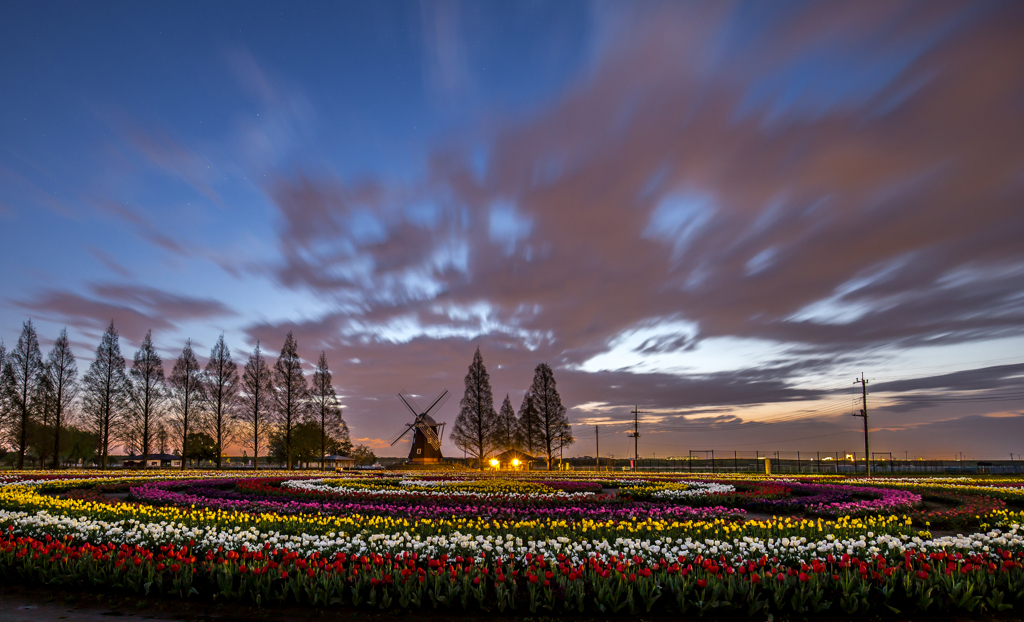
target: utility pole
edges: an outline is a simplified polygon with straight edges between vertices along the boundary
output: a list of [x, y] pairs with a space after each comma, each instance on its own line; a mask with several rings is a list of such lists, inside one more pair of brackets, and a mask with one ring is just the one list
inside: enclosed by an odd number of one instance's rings
[[599, 439], [599, 426], [595, 424], [595, 430], [596, 452], [596, 466], [599, 470], [600, 464]]
[[869, 437], [868, 414], [866, 398], [866, 387], [869, 381], [865, 379], [863, 372], [860, 379], [855, 379], [854, 383], [860, 383], [862, 386], [862, 409], [860, 413], [854, 413], [853, 416], [858, 417], [862, 417], [864, 421], [864, 426], [865, 460], [867, 477], [871, 478], [871, 456], [869, 448]]
[[638, 410], [638, 406], [635, 405], [633, 413], [634, 415], [634, 430], [632, 433], [628, 433], [627, 436], [634, 438], [634, 452], [633, 471], [636, 471], [638, 467], [638, 439], [640, 435], [638, 431], [638, 414], [648, 414], [647, 412]]

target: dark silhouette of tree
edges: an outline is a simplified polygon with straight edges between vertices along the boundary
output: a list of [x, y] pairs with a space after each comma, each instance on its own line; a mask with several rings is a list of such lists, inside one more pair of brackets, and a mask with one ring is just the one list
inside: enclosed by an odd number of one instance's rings
[[167, 454], [170, 446], [170, 434], [165, 423], [161, 422], [157, 424], [154, 435], [155, 442], [160, 454]]
[[7, 435], [17, 452], [16, 468], [23, 469], [26, 450], [30, 441], [29, 434], [36, 417], [39, 405], [36, 400], [40, 378], [45, 373], [36, 331], [30, 319], [23, 324], [23, 329], [16, 345], [6, 356], [2, 377], [2, 387]]
[[518, 436], [518, 423], [515, 411], [507, 393], [497, 417], [494, 436], [496, 449], [502, 452], [519, 449]]
[[60, 460], [62, 431], [67, 425], [73, 403], [78, 393], [79, 388], [77, 363], [71, 348], [66, 329], [64, 327], [47, 356], [46, 374], [53, 391], [54, 404], [53, 427], [53, 449], [52, 468], [58, 468]]
[[565, 408], [562, 404], [551, 368], [545, 362], [536, 366], [534, 380], [530, 390], [533, 404], [536, 409], [540, 423], [542, 447], [546, 454], [548, 471], [552, 469], [552, 463], [554, 455], [559, 449], [574, 442], [572, 435]]
[[88, 464], [96, 458], [96, 450], [99, 445], [99, 440], [93, 433], [73, 425], [68, 425], [62, 438], [62, 454], [67, 462], [74, 464], [80, 463], [84, 465]]
[[88, 431], [95, 435], [98, 442], [97, 452], [101, 469], [106, 469], [112, 441], [122, 435], [128, 400], [128, 379], [125, 360], [121, 354], [119, 343], [119, 336], [112, 320], [97, 348], [94, 359], [83, 379], [83, 407]]
[[185, 470], [187, 461], [184, 457], [188, 455], [189, 449], [187, 445], [191, 433], [199, 429], [203, 402], [205, 395], [202, 371], [193, 351], [190, 338], [188, 339], [172, 370], [169, 381], [171, 388], [170, 408], [176, 435], [176, 441], [180, 441], [181, 453], [183, 458], [181, 468]]
[[183, 462], [195, 460], [197, 466], [203, 461], [214, 461], [219, 455], [217, 452], [215, 439], [209, 434], [201, 431], [189, 433], [188, 444], [188, 453], [183, 456]]
[[240, 422], [243, 446], [253, 449], [253, 468], [257, 470], [259, 451], [264, 447], [268, 434], [268, 420], [273, 397], [272, 373], [263, 356], [258, 341], [255, 348], [250, 355], [244, 368], [241, 381], [240, 406], [236, 413], [236, 418]]
[[343, 420], [342, 409], [332, 383], [332, 376], [327, 363], [325, 352], [321, 351], [309, 390], [311, 409], [318, 422], [319, 428], [320, 449], [319, 460], [322, 470], [324, 466], [323, 456], [328, 455], [329, 448], [333, 445], [336, 449], [335, 453], [347, 454], [352, 450], [349, 431], [347, 425]]
[[497, 415], [494, 409], [492, 391], [489, 378], [478, 346], [465, 379], [465, 393], [460, 403], [461, 409], [455, 421], [450, 438], [456, 446], [477, 459], [479, 468], [483, 471], [485, 458], [494, 450], [494, 437]]
[[[292, 431], [291, 447], [292, 459], [298, 465], [305, 463], [321, 462], [322, 437], [319, 422], [311, 419], [296, 424]], [[279, 429], [271, 433], [268, 442], [268, 455], [276, 461], [283, 463], [287, 460], [287, 450], [284, 440], [283, 430]], [[326, 445], [330, 446], [329, 439]]]
[[350, 457], [352, 457], [357, 465], [370, 465], [375, 463], [377, 459], [372, 449], [365, 445], [361, 444], [354, 448]]
[[155, 429], [160, 423], [167, 398], [167, 388], [162, 360], [153, 345], [151, 331], [148, 331], [139, 349], [135, 352], [130, 377], [130, 396], [131, 404], [130, 413], [129, 434], [132, 438], [133, 451], [137, 451], [143, 458], [143, 468], [147, 468], [147, 459], [153, 447]]
[[210, 413], [210, 427], [216, 448], [216, 469], [222, 469], [222, 457], [225, 447], [235, 440], [235, 432], [231, 415], [238, 397], [240, 380], [236, 363], [232, 359], [230, 351], [226, 345], [222, 333], [211, 351], [210, 358], [205, 371], [206, 392]]
[[292, 433], [295, 426], [304, 420], [308, 409], [307, 396], [307, 387], [293, 334], [289, 332], [275, 365], [273, 374], [275, 413], [276, 422], [285, 445], [287, 469], [293, 469], [292, 445]]
[[56, 412], [56, 398], [54, 388], [50, 380], [46, 363], [44, 363], [31, 399], [35, 416], [29, 421], [29, 448], [33, 450], [38, 461], [38, 467], [43, 468], [53, 449], [54, 423]]
[[543, 448], [542, 439], [543, 435], [541, 422], [530, 390], [526, 391], [518, 413], [517, 432], [519, 449], [535, 456]]

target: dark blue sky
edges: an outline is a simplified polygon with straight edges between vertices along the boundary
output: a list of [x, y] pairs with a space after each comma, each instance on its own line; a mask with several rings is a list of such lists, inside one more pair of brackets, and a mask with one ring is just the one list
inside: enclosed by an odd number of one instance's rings
[[447, 3], [5, 2], [0, 5], [0, 224], [3, 235], [0, 336], [10, 347], [27, 317], [37, 322], [46, 346], [67, 325], [84, 370], [103, 328], [113, 317], [129, 357], [148, 328], [169, 360], [189, 336], [207, 350], [222, 330], [239, 360], [259, 341], [273, 352], [291, 329], [307, 361], [327, 351], [354, 435], [376, 445], [403, 422], [395, 391], [458, 393], [476, 345], [480, 345], [499, 400], [508, 392], [517, 408], [537, 362], [550, 362], [581, 438], [573, 453], [592, 453], [592, 425], [608, 425], [601, 447], [626, 456], [625, 415], [634, 403], [647, 410], [646, 454], [681, 455], [694, 448], [850, 450], [858, 448], [851, 379], [863, 370], [874, 379], [878, 449], [927, 455], [1024, 453], [1020, 399], [1024, 286], [1024, 8], [1013, 2], [691, 3], [555, 2]]

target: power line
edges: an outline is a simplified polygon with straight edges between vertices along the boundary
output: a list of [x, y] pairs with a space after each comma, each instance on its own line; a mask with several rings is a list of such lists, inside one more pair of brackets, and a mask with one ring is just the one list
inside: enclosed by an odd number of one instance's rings
[[813, 439], [853, 433], [859, 432], [856, 430], [847, 430], [840, 432], [810, 436], [777, 440], [769, 441], [760, 441], [753, 443], [737, 444], [724, 446], [724, 448], [753, 446], [758, 445], [766, 445], [776, 443], [783, 443], [791, 441]]

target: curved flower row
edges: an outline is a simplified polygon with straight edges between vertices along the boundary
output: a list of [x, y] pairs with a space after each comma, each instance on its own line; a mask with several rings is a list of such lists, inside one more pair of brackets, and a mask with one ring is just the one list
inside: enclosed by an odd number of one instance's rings
[[920, 494], [908, 491], [860, 486], [795, 483], [788, 485], [794, 496], [785, 498], [758, 502], [759, 506], [775, 509], [801, 509], [812, 514], [825, 516], [858, 515], [881, 512], [890, 513], [907, 511], [921, 503]]
[[569, 501], [593, 498], [593, 492], [568, 492], [533, 482], [488, 481], [480, 483], [463, 483], [455, 484], [441, 480], [403, 480], [375, 485], [336, 478], [286, 480], [281, 482], [282, 487], [305, 491], [314, 491], [339, 495], [355, 492], [366, 498], [400, 498], [464, 500], [469, 501], [493, 499], [543, 501]]
[[674, 520], [698, 520], [719, 517], [741, 517], [744, 511], [725, 507], [700, 508], [639, 502], [628, 505], [573, 504], [525, 506], [517, 504], [450, 502], [442, 498], [428, 503], [418, 500], [413, 502], [395, 501], [384, 502], [319, 499], [315, 501], [282, 499], [251, 488], [244, 494], [229, 488], [235, 484], [236, 480], [220, 478], [182, 482], [153, 482], [131, 488], [133, 498], [157, 504], [250, 512], [273, 512], [281, 514], [372, 515], [403, 516], [423, 518], [479, 517], [508, 519], [603, 520], [629, 520], [639, 518]]

